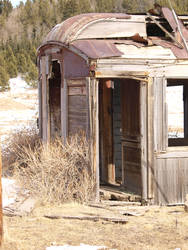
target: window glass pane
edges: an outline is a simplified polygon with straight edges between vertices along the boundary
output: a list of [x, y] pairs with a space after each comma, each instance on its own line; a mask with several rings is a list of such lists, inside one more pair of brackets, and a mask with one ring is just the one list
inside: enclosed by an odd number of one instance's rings
[[168, 86], [167, 89], [166, 97], [168, 108], [168, 138], [184, 138], [184, 111], [183, 92], [183, 85], [180, 85], [176, 86]]

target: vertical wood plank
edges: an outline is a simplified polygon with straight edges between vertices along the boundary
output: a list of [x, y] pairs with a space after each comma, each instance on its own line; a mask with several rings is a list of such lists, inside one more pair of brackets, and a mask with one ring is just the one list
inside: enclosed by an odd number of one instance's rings
[[166, 97], [166, 92], [167, 82], [164, 76], [162, 79], [162, 118], [163, 116], [162, 121], [162, 151], [166, 151], [166, 150], [168, 146], [168, 120], [167, 122], [168, 118], [167, 108]]
[[168, 136], [167, 132], [168, 128], [167, 114], [166, 95], [166, 79], [163, 77], [158, 77], [154, 78], [154, 92], [155, 96], [154, 97], [154, 106], [155, 110], [154, 111], [154, 148], [155, 152], [162, 152], [166, 151], [168, 144]]
[[102, 95], [100, 95], [101, 101], [101, 105], [102, 107], [100, 111], [101, 113], [101, 134], [103, 143], [102, 148], [103, 146], [103, 161], [101, 175], [103, 181], [111, 184], [115, 183], [115, 170], [113, 152], [113, 121], [112, 100], [112, 91], [111, 84], [112, 84], [111, 80], [104, 79], [100, 79], [101, 88], [102, 92]]
[[99, 178], [100, 180], [99, 173], [99, 83], [97, 80], [95, 84], [95, 88], [96, 94], [95, 92], [96, 98], [96, 201], [99, 201], [99, 186], [100, 181]]
[[92, 126], [91, 133], [92, 131], [91, 138], [91, 146], [92, 144], [91, 151], [91, 161], [93, 173], [95, 177], [95, 184], [96, 182], [95, 189], [96, 193], [95, 197], [96, 201], [99, 201], [99, 186], [100, 182], [99, 169], [99, 82], [95, 79], [91, 79], [90, 86], [90, 98], [91, 102], [90, 104], [91, 122]]
[[68, 114], [67, 109], [68, 111], [68, 103], [67, 88], [67, 84], [66, 79], [63, 79], [63, 84], [61, 86], [61, 125], [62, 133], [62, 137], [64, 144], [66, 141], [66, 139], [68, 135]]
[[49, 99], [49, 80], [48, 78], [49, 74], [50, 60], [49, 56], [46, 56], [46, 74], [45, 72], [46, 76], [46, 104], [47, 120], [47, 142], [50, 142], [51, 135], [50, 130], [51, 130], [50, 127], [50, 122], [51, 124], [50, 118], [50, 114]]
[[42, 76], [40, 76], [38, 83], [38, 97], [39, 103], [39, 107], [38, 111], [39, 109], [39, 115], [38, 120], [39, 124], [38, 122], [39, 128], [39, 135], [42, 139], [42, 78], [41, 80]]
[[47, 105], [47, 92], [46, 85], [47, 81], [46, 72], [46, 58], [44, 55], [41, 59], [42, 68], [41, 72], [42, 70], [42, 138], [44, 142], [47, 142], [47, 123], [48, 119], [47, 114], [48, 116]]
[[90, 79], [88, 76], [86, 79], [86, 104], [87, 108], [86, 121], [86, 137], [89, 141], [90, 135], [90, 99], [89, 101], [90, 97], [90, 92], [89, 94], [90, 88]]
[[170, 204], [181, 204], [185, 202], [186, 195], [188, 192], [188, 159], [186, 158], [175, 157], [173, 158], [160, 158], [156, 159], [157, 164], [156, 173], [155, 178], [156, 176], [156, 186], [157, 186], [156, 190], [155, 203], [163, 205]]
[[147, 136], [146, 117], [147, 117], [146, 115], [147, 101], [146, 103], [147, 98], [146, 91], [146, 86], [145, 82], [141, 82], [140, 85], [140, 119], [141, 125], [140, 123], [141, 137], [141, 165], [142, 183], [142, 198], [143, 200], [147, 200]]
[[153, 82], [153, 78], [149, 77], [148, 79], [147, 92], [147, 118], [148, 116], [147, 123], [147, 154], [148, 152], [147, 159], [147, 165], [148, 177], [147, 175], [148, 181], [148, 195], [147, 193], [148, 199], [153, 199], [154, 197], [154, 171], [155, 167], [154, 154], [154, 142], [155, 138], [154, 137], [156, 136], [154, 132], [154, 123], [156, 119], [157, 118], [153, 116], [157, 114], [155, 113], [154, 112], [154, 107], [156, 108], [156, 106], [154, 106], [154, 96], [155, 91]]

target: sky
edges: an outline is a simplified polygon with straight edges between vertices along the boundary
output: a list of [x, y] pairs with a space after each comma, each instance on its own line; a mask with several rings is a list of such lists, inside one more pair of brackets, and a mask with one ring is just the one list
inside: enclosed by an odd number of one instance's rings
[[[15, 7], [19, 4], [21, 0], [14, 0], [10, 0], [13, 6], [14, 7]], [[25, 4], [26, 0], [22, 0]]]

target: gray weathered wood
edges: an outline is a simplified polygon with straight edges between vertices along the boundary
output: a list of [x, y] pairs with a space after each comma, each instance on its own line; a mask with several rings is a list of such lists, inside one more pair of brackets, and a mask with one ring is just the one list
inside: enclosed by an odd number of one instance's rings
[[38, 111], [39, 109], [39, 115], [38, 119], [39, 125], [38, 123], [39, 127], [39, 135], [42, 139], [42, 75], [40, 75], [40, 77], [38, 81], [38, 95], [39, 107]]
[[146, 31], [145, 20], [142, 16], [136, 17], [135, 16], [130, 19], [123, 20], [117, 19], [113, 19], [99, 20], [91, 22], [90, 22], [81, 30], [79, 32], [76, 37], [76, 39], [87, 39], [96, 38], [94, 39], [101, 38], [109, 38], [126, 37], [130, 37], [135, 35], [138, 31], [139, 29], [139, 35], [143, 37], [146, 37]]
[[141, 82], [140, 85], [140, 118], [141, 142], [141, 165], [142, 183], [142, 198], [143, 200], [147, 200], [147, 194], [148, 196], [147, 187], [147, 171], [148, 166], [147, 159], [147, 150], [148, 152], [147, 145], [147, 127], [146, 120], [147, 104], [146, 99], [147, 101], [146, 84], [143, 82]]
[[154, 158], [154, 134], [154, 93], [153, 78], [149, 77], [148, 79], [147, 90], [147, 118], [148, 116], [147, 123], [147, 158], [148, 182], [148, 199], [153, 199], [154, 197], [154, 169], [155, 165]]
[[157, 161], [156, 172], [156, 182], [157, 186], [156, 193], [156, 197], [155, 202], [159, 204], [165, 205], [166, 204], [181, 204], [185, 202], [185, 198], [188, 191], [188, 158], [162, 158], [155, 160]]
[[155, 109], [154, 116], [154, 151], [157, 152], [162, 152], [166, 151], [168, 142], [167, 127], [167, 122], [166, 103], [166, 81], [164, 77], [156, 77], [154, 80], [154, 105]]
[[41, 71], [42, 75], [42, 138], [44, 142], [47, 142], [47, 137], [48, 121], [48, 114], [47, 97], [47, 90], [46, 86], [47, 82], [46, 71], [46, 56], [43, 56], [41, 59], [41, 63], [42, 67]]
[[96, 222], [101, 220], [106, 221], [117, 223], [125, 224], [129, 221], [126, 219], [115, 217], [111, 217], [95, 216], [72, 216], [56, 215], [44, 215], [45, 218], [54, 219], [60, 219], [77, 220], [87, 220]]
[[61, 87], [61, 123], [62, 137], [65, 144], [68, 134], [68, 105], [67, 88], [67, 84], [66, 79], [63, 79], [63, 85]]

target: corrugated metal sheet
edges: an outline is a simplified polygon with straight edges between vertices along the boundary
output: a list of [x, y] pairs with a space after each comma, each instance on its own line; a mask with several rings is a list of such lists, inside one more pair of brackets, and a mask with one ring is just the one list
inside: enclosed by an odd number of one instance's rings
[[52, 29], [45, 39], [44, 42], [51, 41], [59, 41], [66, 44], [67, 44], [75, 39], [74, 38], [78, 31], [82, 29], [84, 26], [90, 22], [100, 19], [107, 19], [111, 18], [122, 19], [130, 19], [131, 17], [130, 15], [118, 13], [89, 13], [87, 14], [83, 14], [72, 17], [57, 25]]

